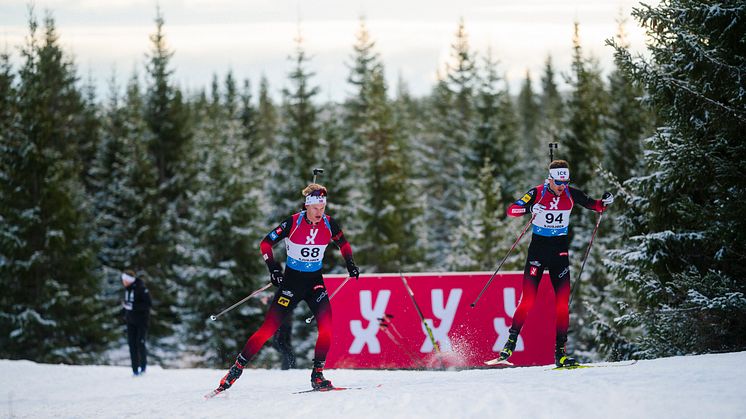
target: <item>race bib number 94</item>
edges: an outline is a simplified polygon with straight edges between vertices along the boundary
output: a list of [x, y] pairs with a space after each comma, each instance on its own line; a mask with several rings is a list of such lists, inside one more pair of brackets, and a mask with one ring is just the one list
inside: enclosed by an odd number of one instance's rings
[[536, 217], [533, 224], [543, 228], [552, 229], [560, 229], [568, 227], [571, 210], [556, 210], [552, 211], [545, 211], [540, 217]]

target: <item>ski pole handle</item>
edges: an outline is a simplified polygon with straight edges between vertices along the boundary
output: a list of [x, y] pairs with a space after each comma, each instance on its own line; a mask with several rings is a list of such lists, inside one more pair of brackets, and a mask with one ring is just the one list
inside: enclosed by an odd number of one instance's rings
[[215, 321], [219, 317], [245, 302], [258, 294], [263, 291], [269, 288], [273, 284], [269, 283], [253, 292], [249, 295], [243, 299], [234, 304], [228, 308], [215, 315], [210, 315], [210, 320]]
[[[334, 297], [344, 286], [351, 278], [352, 277], [347, 277], [337, 289], [330, 295], [329, 300], [330, 302]], [[310, 324], [313, 320], [315, 318], [315, 314], [305, 319], [305, 324]]]

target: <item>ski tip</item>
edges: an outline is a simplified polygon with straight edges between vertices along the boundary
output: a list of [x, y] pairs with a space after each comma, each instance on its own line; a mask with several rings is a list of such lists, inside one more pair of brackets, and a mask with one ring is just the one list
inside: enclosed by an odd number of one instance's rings
[[499, 365], [514, 366], [514, 364], [507, 360], [502, 360], [499, 358], [494, 358], [496, 359], [489, 360], [484, 362], [484, 364], [493, 366], [495, 365]]
[[219, 389], [212, 390], [211, 392], [204, 395], [205, 400], [209, 400], [209, 399], [213, 398], [219, 394], [222, 393], [223, 390]]

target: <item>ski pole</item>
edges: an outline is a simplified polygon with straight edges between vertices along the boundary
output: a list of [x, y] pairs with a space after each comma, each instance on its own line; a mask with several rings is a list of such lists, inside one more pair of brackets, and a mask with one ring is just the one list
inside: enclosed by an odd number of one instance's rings
[[401, 339], [404, 339], [402, 334], [400, 333], [396, 327], [391, 321], [392, 320], [394, 316], [388, 313], [384, 315], [385, 320], [386, 320], [388, 325], [392, 327], [392, 329], [397, 336]]
[[576, 289], [576, 284], [581, 281], [581, 276], [585, 266], [590, 250], [599, 227], [600, 222], [603, 215], [603, 211], [599, 215], [590, 239], [589, 244], [585, 252], [579, 274], [578, 274], [576, 283], [571, 288], [570, 297], [568, 302], [568, 306], [570, 305], [573, 296]]
[[[383, 325], [384, 321], [387, 328], [391, 328], [385, 332], [390, 333], [391, 329], [394, 333], [402, 342], [404, 339], [403, 335], [397, 329], [395, 324], [393, 324], [391, 320], [394, 316], [388, 313], [381, 319], [379, 319]], [[417, 360], [418, 365], [424, 367], [426, 366], [420, 362], [422, 361]]]
[[394, 326], [390, 323], [387, 323], [385, 318], [379, 318], [379, 329], [384, 332], [391, 341], [403, 352], [407, 355], [418, 368], [422, 368], [426, 366], [408, 349], [394, 336], [388, 328], [390, 326]]
[[215, 321], [219, 317], [245, 302], [258, 294], [263, 291], [269, 288], [273, 284], [269, 283], [253, 292], [249, 295], [243, 299], [234, 304], [228, 308], [215, 315], [210, 315], [210, 320]]
[[482, 289], [476, 298], [473, 303], [470, 304], [473, 309], [483, 294], [489, 286], [507, 259], [510, 254], [524, 235], [533, 221], [537, 214], [533, 214], [533, 215], [529, 221], [525, 226], [520, 234], [505, 256], [500, 263], [495, 271], [487, 282]]
[[418, 305], [415, 300], [413, 292], [402, 273], [400, 271], [400, 275], [404, 285], [422, 322], [425, 327], [429, 337], [437, 354], [441, 352], [435, 339], [431, 329], [425, 320], [423, 315]]
[[[344, 286], [351, 278], [352, 277], [347, 277], [337, 289], [330, 295], [329, 300], [330, 302], [334, 297]], [[315, 317], [315, 315], [313, 315], [305, 319], [305, 323], [309, 324], [312, 322]]]

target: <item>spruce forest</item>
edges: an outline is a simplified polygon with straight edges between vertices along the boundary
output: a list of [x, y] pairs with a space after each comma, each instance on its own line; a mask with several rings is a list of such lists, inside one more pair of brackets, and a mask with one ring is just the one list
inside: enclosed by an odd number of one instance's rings
[[[493, 271], [513, 243], [526, 221], [506, 217], [505, 208], [546, 177], [549, 141], [560, 144], [555, 156], [570, 162], [573, 184], [594, 198], [609, 190], [617, 199], [605, 214], [581, 278], [575, 277], [599, 215], [574, 209], [571, 236], [573, 287], [570, 345], [582, 359], [619, 360], [746, 349], [746, 213], [736, 199], [746, 192], [746, 3], [731, 1], [662, 0], [656, 8], [640, 4], [631, 15], [649, 33], [648, 55], [630, 54], [622, 22], [606, 44], [615, 50], [615, 68], [603, 69], [583, 48], [581, 23], [575, 23], [575, 37], [568, 40], [571, 68], [556, 68], [549, 56], [537, 87], [528, 73], [517, 95], [511, 95], [496, 55], [470, 48], [467, 22], [455, 21], [449, 59], [429, 94], [418, 98], [408, 93], [405, 80], [387, 81], [374, 38], [362, 19], [347, 64], [349, 96], [341, 103], [329, 102], [314, 81], [313, 58], [300, 38], [289, 55], [286, 84], [272, 87], [266, 80], [239, 80], [217, 68], [212, 84], [198, 91], [182, 91], [175, 74], [164, 16], [158, 11], [143, 66], [122, 81], [112, 77], [109, 95], [100, 98], [61, 45], [51, 12], [40, 20], [30, 12], [26, 42], [0, 54], [0, 358], [85, 364], [118, 362], [126, 345], [121, 314], [121, 270], [132, 266], [146, 281], [153, 298], [149, 343], [155, 362], [164, 366], [227, 366], [262, 320], [266, 306], [256, 299], [219, 323], [206, 319], [269, 281], [259, 250], [259, 241], [281, 221], [302, 207], [301, 191], [311, 180], [313, 167], [325, 169], [318, 181], [330, 188], [327, 212], [340, 222], [363, 272]], [[299, 366], [309, 366], [316, 330], [299, 322], [295, 329]], [[525, 238], [508, 259], [504, 270], [523, 270], [527, 248]], [[346, 273], [340, 253], [332, 246], [325, 257], [325, 272]], [[255, 364], [269, 366], [277, 361], [275, 352], [266, 347]], [[307, 317], [306, 310], [295, 310], [297, 320]]]

